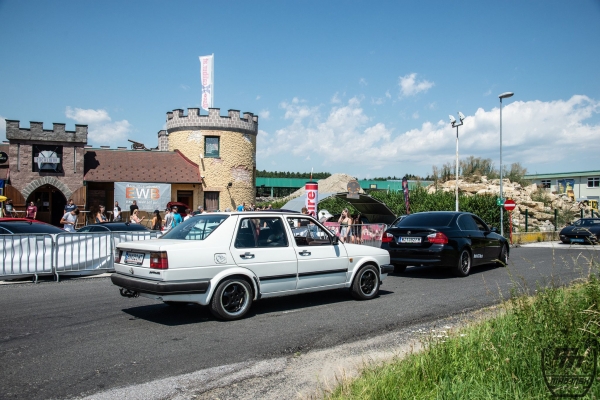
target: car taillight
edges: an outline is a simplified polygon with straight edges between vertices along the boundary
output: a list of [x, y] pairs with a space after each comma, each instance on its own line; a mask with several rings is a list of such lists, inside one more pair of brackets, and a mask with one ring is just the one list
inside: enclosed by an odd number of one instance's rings
[[394, 237], [393, 234], [387, 232], [383, 235], [382, 239], [382, 243], [388, 243], [392, 242]]
[[165, 252], [153, 252], [155, 253], [150, 253], [150, 268], [153, 269], [168, 269], [168, 264], [167, 253]]
[[121, 254], [122, 252], [118, 250], [117, 249], [115, 256], [115, 263], [120, 263]]
[[437, 244], [447, 244], [448, 242], [448, 237], [444, 234], [441, 232], [438, 232], [427, 235], [427, 238], [430, 243]]

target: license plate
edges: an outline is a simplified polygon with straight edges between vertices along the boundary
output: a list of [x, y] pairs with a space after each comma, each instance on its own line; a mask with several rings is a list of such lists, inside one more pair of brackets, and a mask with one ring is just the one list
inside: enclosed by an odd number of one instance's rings
[[142, 253], [125, 252], [124, 261], [125, 263], [130, 264], [134, 264], [141, 265], [143, 262], [144, 258], [144, 254]]
[[421, 237], [400, 237], [399, 243], [421, 243]]
[[571, 242], [582, 243], [584, 242], [584, 239], [571, 239], [570, 238]]

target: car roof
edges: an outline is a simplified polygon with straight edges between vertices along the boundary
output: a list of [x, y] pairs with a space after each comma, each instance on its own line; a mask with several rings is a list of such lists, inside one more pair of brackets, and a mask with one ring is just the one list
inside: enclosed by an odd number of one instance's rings
[[13, 233], [14, 234], [29, 233], [52, 234], [62, 233], [66, 232], [62, 229], [46, 223], [40, 221], [32, 220], [21, 218], [0, 218], [0, 227], [4, 228]]
[[109, 230], [114, 231], [125, 230], [142, 231], [149, 230], [148, 228], [143, 225], [137, 224], [132, 224], [125, 222], [104, 222], [106, 223], [96, 224], [94, 225], [102, 226]]

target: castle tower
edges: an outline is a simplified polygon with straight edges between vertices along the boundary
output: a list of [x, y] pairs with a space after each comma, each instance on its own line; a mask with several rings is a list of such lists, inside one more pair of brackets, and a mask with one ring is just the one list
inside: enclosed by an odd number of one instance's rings
[[248, 204], [255, 202], [256, 141], [258, 130], [258, 116], [245, 112], [241, 118], [239, 110], [229, 110], [227, 116], [221, 116], [218, 108], [210, 108], [208, 115], [200, 115], [198, 108], [189, 108], [186, 116], [180, 108], [167, 113], [167, 129], [166, 134], [159, 132], [159, 149], [172, 151], [178, 150], [191, 160], [199, 165], [204, 199], [200, 201], [210, 211], [218, 209], [223, 210], [230, 208], [234, 211], [236, 206], [244, 202]]

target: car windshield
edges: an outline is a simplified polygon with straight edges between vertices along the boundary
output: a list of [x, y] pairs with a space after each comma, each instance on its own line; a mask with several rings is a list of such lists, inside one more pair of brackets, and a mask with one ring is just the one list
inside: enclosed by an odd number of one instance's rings
[[600, 219], [580, 219], [573, 224], [576, 226], [600, 226]]
[[55, 227], [51, 225], [38, 223], [31, 223], [27, 221], [17, 221], [13, 222], [5, 222], [0, 224], [1, 226], [15, 234], [53, 234], [64, 233], [65, 231], [59, 228]]
[[453, 214], [439, 213], [418, 213], [414, 214], [408, 215], [395, 224], [396, 227], [404, 227], [406, 226], [415, 227], [444, 226], [448, 226], [452, 220], [454, 216]]
[[191, 218], [181, 223], [164, 234], [161, 239], [192, 240], [203, 240], [207, 237], [225, 220], [230, 216], [228, 215], [220, 215], [202, 214], [202, 215]]

